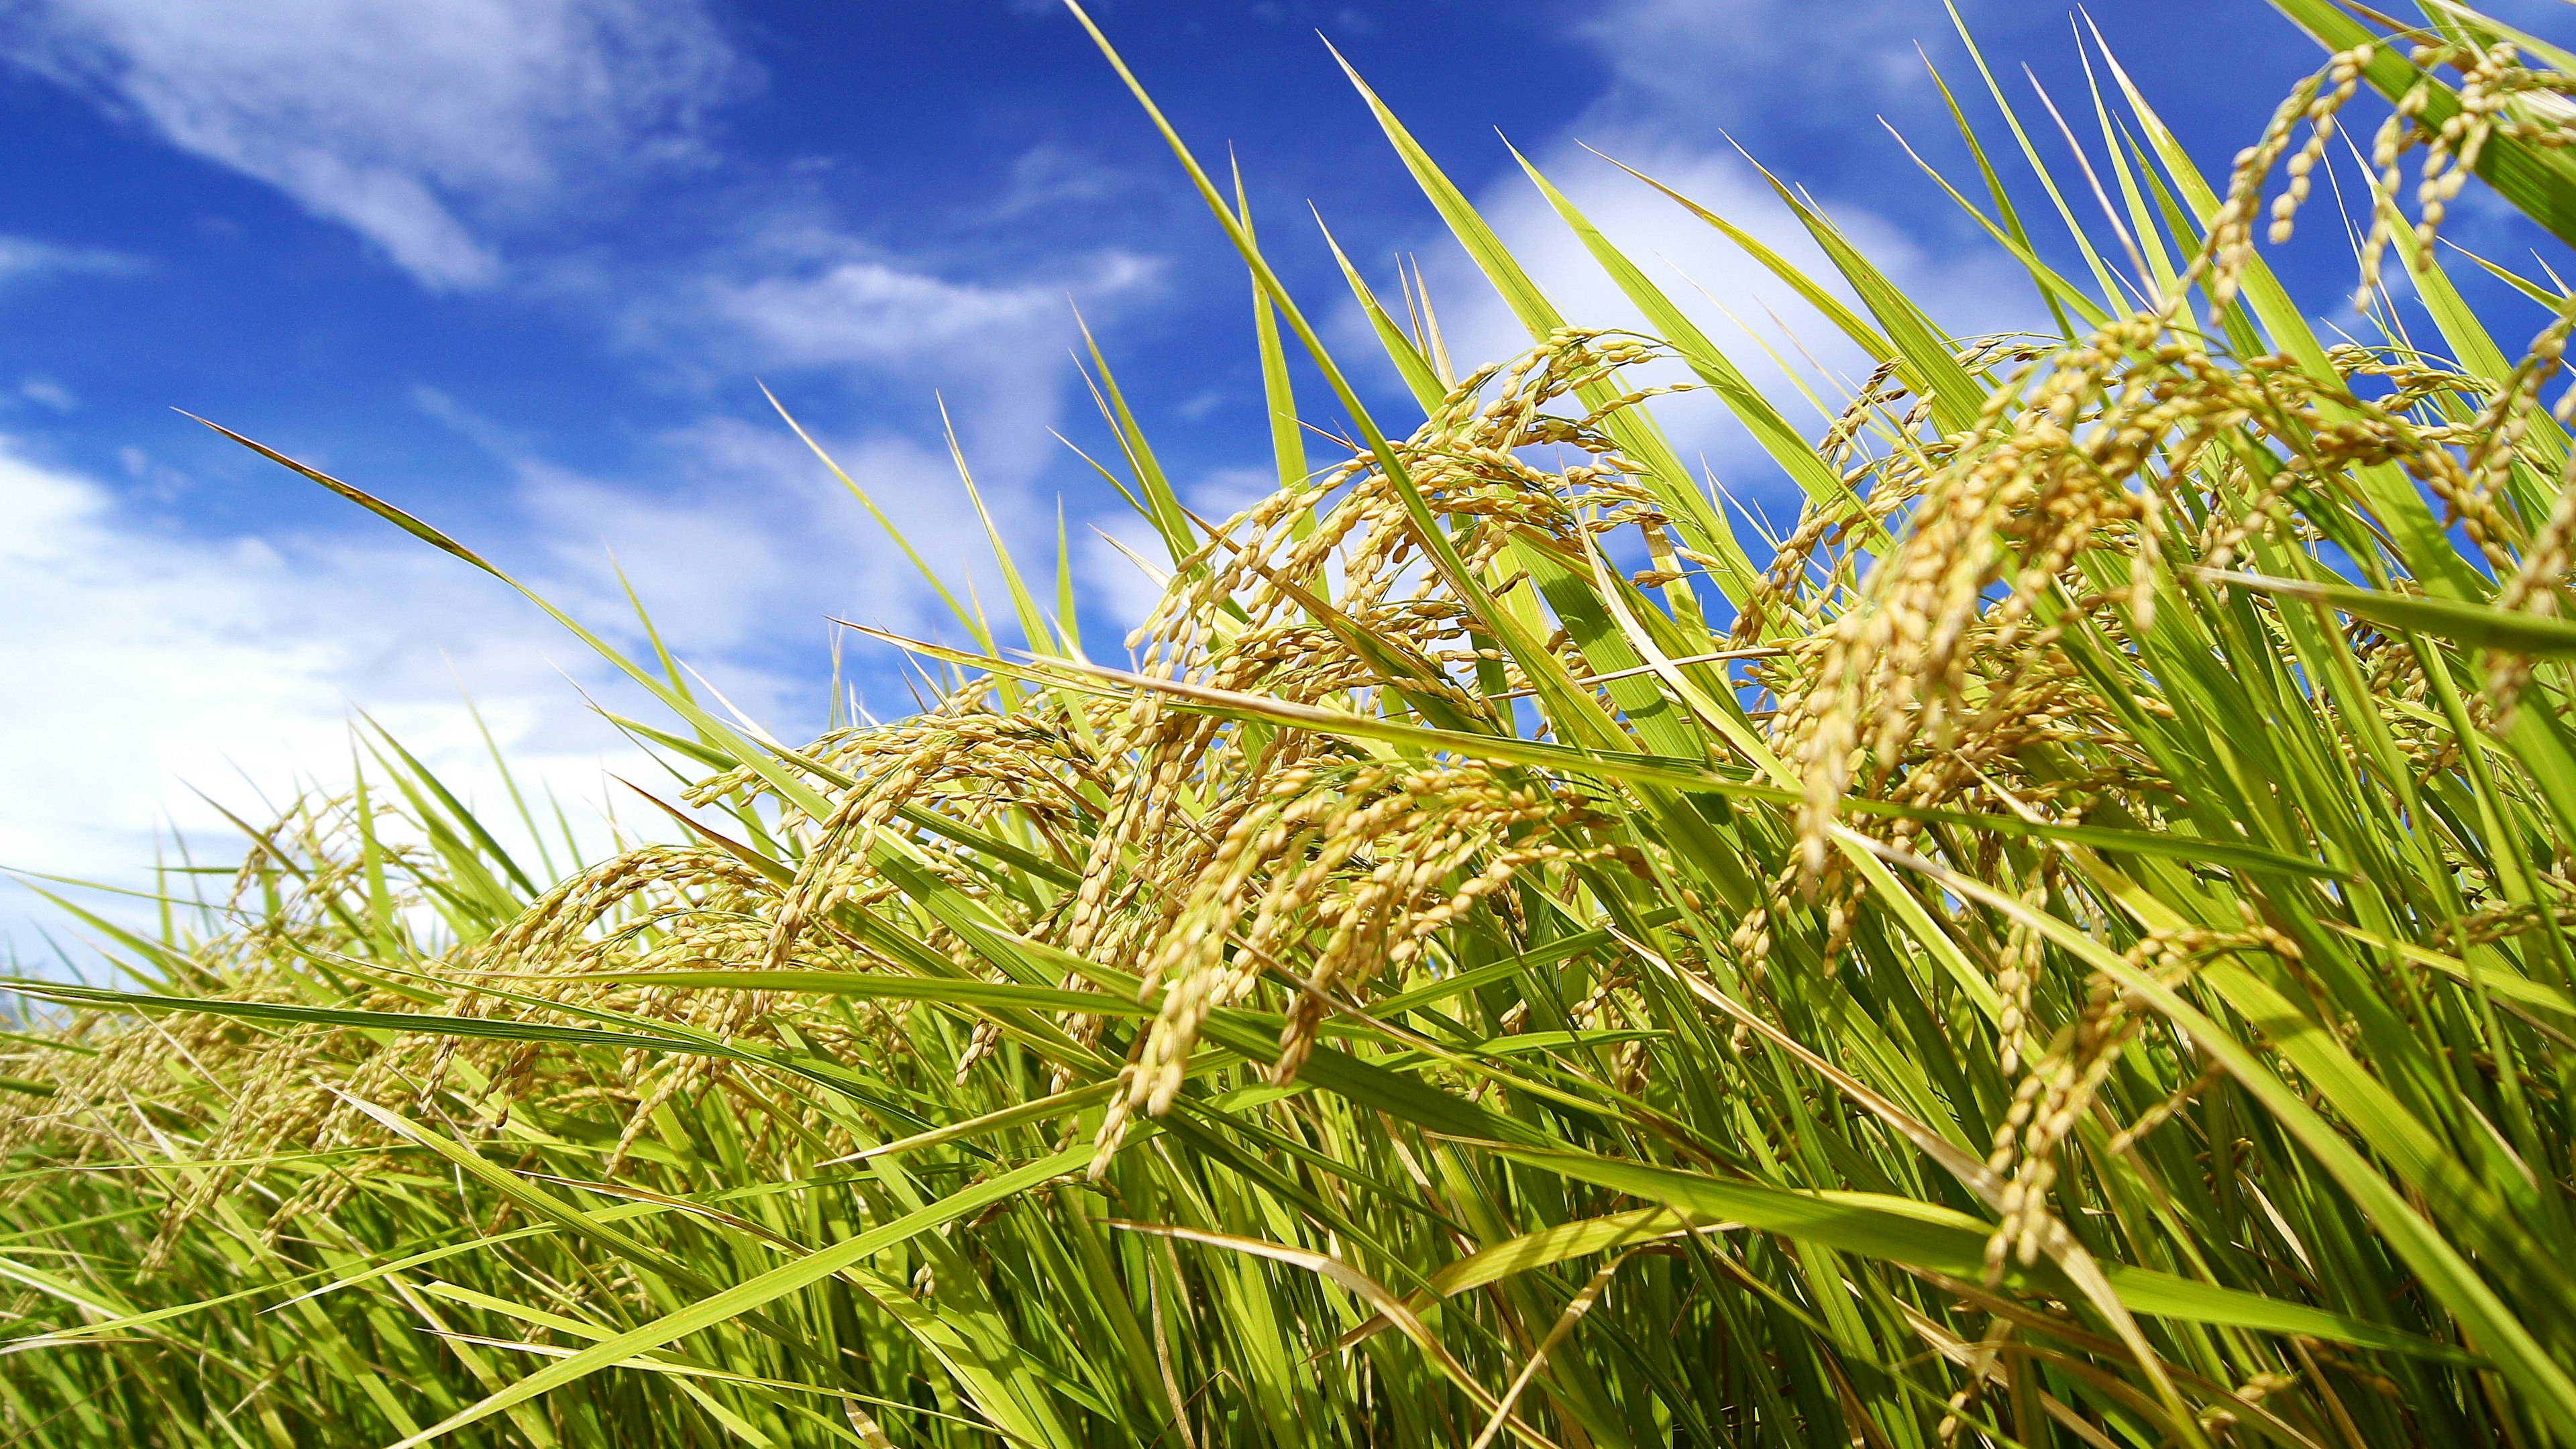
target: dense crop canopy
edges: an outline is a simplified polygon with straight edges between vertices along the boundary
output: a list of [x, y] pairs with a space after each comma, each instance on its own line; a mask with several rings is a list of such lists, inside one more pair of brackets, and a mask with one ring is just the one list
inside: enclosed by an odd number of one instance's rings
[[[1657, 335], [1564, 318], [1373, 92], [1361, 92], [1429, 197], [1531, 335], [1527, 352], [1462, 374], [1410, 288], [1405, 325], [1344, 267], [1421, 420], [1375, 419], [1261, 255], [1248, 213], [1163, 129], [1250, 269], [1280, 486], [1221, 522], [1185, 508], [1096, 352], [1114, 482], [1167, 545], [1168, 586], [1117, 670], [1089, 662], [1064, 578], [1050, 609], [994, 540], [1025, 651], [962, 608], [960, 648], [863, 631], [938, 682], [928, 708], [788, 747], [710, 712], [676, 669], [618, 660], [675, 718], [626, 724], [682, 770], [670, 836], [545, 880], [388, 737], [368, 737], [379, 777], [258, 830], [219, 929], [147, 939], [97, 922], [148, 991], [23, 984], [59, 1009], [7, 1041], [0, 1428], [24, 1443], [1475, 1444], [2576, 1444], [2576, 751], [2570, 442], [2544, 400], [2576, 314], [2559, 288], [2496, 272], [2548, 310], [2528, 345], [2500, 345], [2447, 277], [2440, 224], [2474, 173], [2546, 231], [2576, 236], [2567, 56], [2435, 0], [2425, 30], [2392, 38], [2317, 0], [2277, 0], [2330, 54], [2226, 174], [2207, 180], [2114, 66], [2100, 235], [2067, 220], [2091, 287], [2053, 270], [1998, 183], [1980, 216], [2063, 334], [1951, 337], [1789, 188], [1780, 192], [1839, 275], [1816, 278], [1679, 196], [1809, 299], [1876, 367], [1821, 427], [1803, 431], [1543, 176], [1530, 178]], [[2374, 92], [2389, 116], [2349, 180], [2367, 340], [2322, 341], [2255, 246], [2284, 239]], [[1805, 502], [1779, 538], [1737, 527], [1652, 413], [1726, 408]], [[1336, 396], [1302, 431], [1288, 359], [1300, 347]], [[303, 471], [477, 567], [477, 554], [347, 484]]]

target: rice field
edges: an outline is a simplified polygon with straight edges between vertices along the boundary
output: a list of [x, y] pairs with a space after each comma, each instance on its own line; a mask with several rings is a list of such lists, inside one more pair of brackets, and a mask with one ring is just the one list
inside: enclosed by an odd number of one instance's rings
[[[64, 906], [127, 972], [130, 990], [23, 981], [0, 1076], [0, 1441], [11, 1445], [1724, 1446], [2576, 1445], [2576, 623], [2562, 618], [2576, 529], [2562, 358], [2576, 309], [2556, 274], [2468, 255], [2441, 235], [2466, 186], [2576, 243], [2576, 57], [2440, 0], [2408, 32], [2324, 0], [2273, 0], [2320, 44], [2267, 129], [2223, 167], [2197, 162], [2103, 53], [2085, 167], [2052, 164], [1987, 67], [1944, 78], [1972, 174], [1930, 175], [2027, 277], [2056, 334], [1953, 336], [1783, 178], [1779, 194], [1833, 269], [1811, 277], [1727, 218], [1666, 192], [1794, 289], [1876, 369], [1802, 422], [1533, 167], [1528, 177], [1649, 326], [1622, 332], [1563, 315], [1359, 75], [1392, 149], [1530, 335], [1525, 352], [1458, 367], [1423, 296], [1290, 297], [1241, 198], [1135, 93], [1248, 271], [1278, 487], [1226, 520], [1184, 506], [1098, 350], [1099, 468], [1163, 545], [1161, 602], [1127, 640], [1080, 637], [1070, 557], [1031, 566], [992, 535], [1009, 616], [952, 600], [955, 645], [856, 631], [930, 683], [919, 714], [788, 744], [746, 729], [663, 654], [632, 657], [547, 605], [664, 710], [623, 724], [667, 763], [657, 837], [584, 861], [502, 845], [548, 834], [536, 799], [484, 820], [389, 735], [365, 735], [363, 776], [245, 828], [243, 863], [203, 908], [176, 883], [153, 933]], [[1764, 534], [1675, 453], [1658, 410], [1725, 409], [1804, 501], [1785, 534]], [[2304, 226], [2351, 231], [2356, 298], [2293, 296], [2263, 253]], [[1412, 398], [1374, 411], [1318, 327], [1355, 302]], [[275, 452], [269, 456], [509, 586], [470, 544]], [[2482, 316], [2455, 283], [2472, 272], [2536, 305]]]

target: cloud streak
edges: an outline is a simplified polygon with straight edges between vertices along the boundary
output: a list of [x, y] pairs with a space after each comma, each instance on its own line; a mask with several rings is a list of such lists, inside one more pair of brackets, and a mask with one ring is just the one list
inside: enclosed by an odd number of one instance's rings
[[146, 259], [107, 249], [68, 246], [31, 237], [0, 234], [0, 291], [24, 282], [59, 275], [131, 276], [149, 269]]

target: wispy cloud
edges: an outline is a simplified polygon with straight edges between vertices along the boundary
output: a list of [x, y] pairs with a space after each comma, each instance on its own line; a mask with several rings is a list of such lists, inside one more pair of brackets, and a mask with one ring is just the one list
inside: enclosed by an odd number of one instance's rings
[[702, 293], [710, 319], [733, 328], [749, 345], [784, 366], [885, 365], [922, 358], [996, 337], [1021, 335], [1042, 316], [1063, 311], [1062, 294], [1046, 288], [954, 282], [879, 260], [852, 258], [800, 273], [707, 281]]
[[62, 384], [49, 377], [35, 375], [22, 379], [15, 391], [15, 398], [34, 403], [57, 413], [68, 413], [77, 410], [80, 405], [78, 397]]
[[946, 278], [920, 263], [894, 257], [840, 234], [799, 228], [791, 235], [764, 240], [751, 256], [713, 269], [691, 288], [682, 314], [665, 309], [653, 315], [662, 324], [696, 322], [726, 332], [756, 365], [768, 367], [903, 367], [944, 357], [986, 356], [998, 349], [1055, 351], [1044, 344], [1071, 329], [1069, 299], [1114, 303], [1152, 282], [1160, 268], [1155, 260], [1119, 250], [1067, 261], [1042, 279], [1012, 281]]
[[0, 291], [19, 283], [52, 275], [77, 274], [112, 276], [134, 275], [149, 269], [147, 259], [108, 249], [69, 246], [25, 236], [0, 235]]
[[1593, 49], [1610, 71], [1611, 83], [1589, 108], [1591, 121], [1650, 120], [1666, 138], [1707, 137], [1757, 121], [1819, 116], [1870, 123], [1872, 115], [1923, 79], [1914, 43], [1946, 33], [1947, 20], [1938, 8], [1918, 0], [1739, 0], [1719, 6], [1702, 0], [1609, 0], [1572, 29], [1575, 37]]
[[398, 6], [360, 0], [30, 0], [0, 22], [0, 54], [100, 98], [177, 146], [278, 187], [313, 214], [353, 227], [426, 284], [444, 288], [482, 287], [503, 275], [502, 255], [486, 227], [558, 202], [567, 190], [693, 151], [700, 113], [745, 85], [752, 72], [694, 0], [447, 0]]
[[1165, 265], [1157, 258], [1115, 249], [1061, 256], [1004, 276], [948, 268], [868, 243], [792, 208], [782, 207], [755, 225], [749, 238], [697, 260], [694, 270], [622, 304], [625, 343], [639, 355], [736, 390], [754, 376], [769, 379], [797, 407], [855, 405], [862, 414], [845, 429], [853, 435], [903, 432], [937, 447], [933, 393], [945, 396], [962, 435], [1003, 494], [1041, 473], [1057, 452], [1045, 429], [1055, 424], [1073, 371], [1067, 349], [1077, 341], [1076, 305], [1096, 324], [1155, 298]]
[[1090, 152], [1050, 140], [1027, 149], [1014, 160], [1007, 175], [1007, 188], [992, 212], [994, 220], [1007, 220], [1056, 207], [1101, 201], [1128, 188], [1132, 179]]

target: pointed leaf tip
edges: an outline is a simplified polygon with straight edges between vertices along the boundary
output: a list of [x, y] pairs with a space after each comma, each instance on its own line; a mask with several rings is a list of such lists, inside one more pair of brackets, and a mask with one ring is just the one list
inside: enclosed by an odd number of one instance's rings
[[433, 526], [406, 511], [349, 484], [321, 472], [233, 430], [182, 409], [172, 410], [295, 472], [374, 513], [428, 543], [498, 577], [507, 578], [498, 568]]

